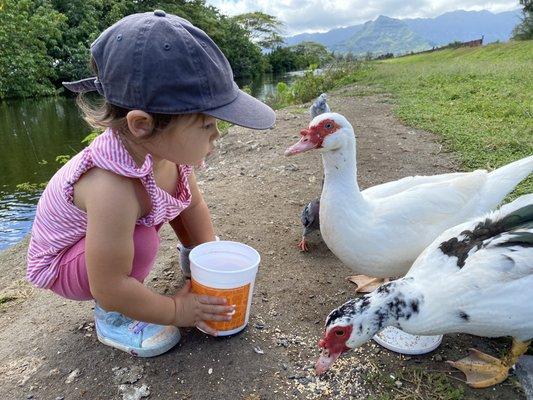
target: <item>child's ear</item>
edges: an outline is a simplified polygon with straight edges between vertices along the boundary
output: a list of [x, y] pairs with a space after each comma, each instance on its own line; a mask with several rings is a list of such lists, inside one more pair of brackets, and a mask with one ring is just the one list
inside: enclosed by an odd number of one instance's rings
[[153, 118], [147, 113], [143, 111], [139, 110], [133, 110], [129, 111], [126, 117], [129, 130], [135, 137], [141, 139], [149, 137], [152, 133], [154, 127], [153, 124]]

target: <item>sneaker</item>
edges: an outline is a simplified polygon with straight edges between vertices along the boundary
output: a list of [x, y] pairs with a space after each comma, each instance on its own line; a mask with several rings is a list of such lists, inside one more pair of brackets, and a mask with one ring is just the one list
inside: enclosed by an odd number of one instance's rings
[[98, 305], [94, 307], [95, 324], [98, 340], [105, 344], [139, 357], [153, 357], [164, 353], [169, 350], [177, 344], [181, 338], [180, 333], [178, 328], [174, 326], [165, 326], [133, 320], [117, 312], [107, 312]]

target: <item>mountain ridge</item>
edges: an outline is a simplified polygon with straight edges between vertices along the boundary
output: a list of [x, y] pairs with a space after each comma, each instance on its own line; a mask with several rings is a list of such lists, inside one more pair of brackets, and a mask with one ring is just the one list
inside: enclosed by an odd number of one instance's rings
[[334, 29], [321, 33], [306, 33], [285, 37], [285, 44], [289, 46], [306, 41], [312, 41], [320, 43], [327, 47], [330, 51], [360, 55], [369, 52], [376, 54], [392, 53], [398, 54], [442, 46], [455, 41], [468, 41], [484, 37], [484, 43], [509, 40], [513, 29], [520, 21], [520, 9], [498, 13], [493, 13], [487, 10], [473, 11], [458, 10], [445, 13], [433, 18], [411, 18], [399, 19], [381, 15], [372, 21], [368, 21], [363, 24]]
[[381, 15], [374, 21], [366, 22], [361, 29], [351, 37], [339, 44], [331, 46], [331, 50], [343, 53], [363, 54], [369, 52], [378, 54], [391, 53], [399, 53], [404, 52], [408, 49], [414, 51], [422, 51], [432, 47], [424, 38], [412, 31], [406, 23], [400, 20]]

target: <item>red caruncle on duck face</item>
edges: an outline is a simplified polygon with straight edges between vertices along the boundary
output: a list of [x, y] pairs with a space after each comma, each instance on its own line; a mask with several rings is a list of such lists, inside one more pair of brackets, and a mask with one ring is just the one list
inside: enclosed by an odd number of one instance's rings
[[324, 140], [327, 136], [336, 132], [341, 127], [332, 119], [328, 118], [320, 121], [315, 125], [311, 125], [306, 129], [301, 130], [301, 138], [297, 143], [290, 147], [285, 151], [285, 155], [289, 156], [307, 151], [312, 149], [321, 148]]
[[344, 352], [351, 349], [345, 344], [350, 337], [352, 332], [352, 325], [338, 325], [327, 328], [323, 338], [318, 343], [319, 347], [323, 349], [321, 355], [316, 363], [315, 370], [319, 375], [327, 371], [339, 356]]

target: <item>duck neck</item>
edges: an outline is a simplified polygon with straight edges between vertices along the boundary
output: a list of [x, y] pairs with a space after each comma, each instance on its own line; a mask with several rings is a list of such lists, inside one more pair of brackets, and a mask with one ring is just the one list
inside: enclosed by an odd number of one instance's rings
[[377, 290], [368, 295], [364, 296], [366, 305], [365, 309], [361, 313], [362, 317], [358, 323], [356, 318], [354, 321], [354, 330], [358, 331], [363, 337], [369, 338], [388, 326], [393, 326], [401, 329], [403, 324], [407, 324], [410, 319], [417, 316], [424, 301], [424, 296], [418, 292], [412, 283], [411, 278], [404, 278], [380, 286]]
[[338, 149], [330, 151], [324, 152], [322, 156], [325, 177], [324, 188], [326, 192], [334, 189], [337, 196], [339, 188], [342, 188], [342, 192], [357, 200], [362, 198], [357, 181], [356, 148], [355, 140]]

